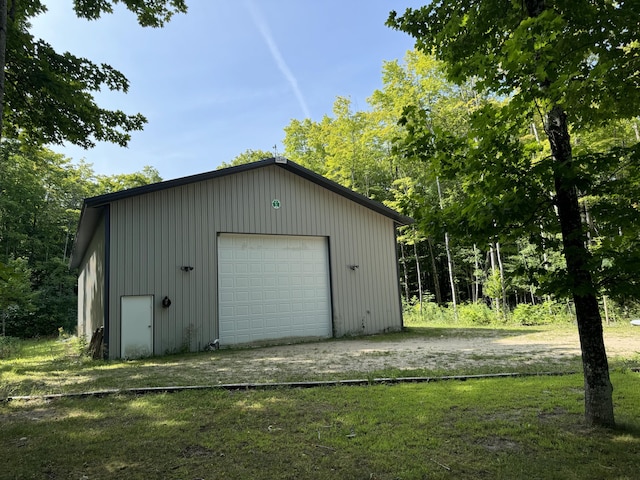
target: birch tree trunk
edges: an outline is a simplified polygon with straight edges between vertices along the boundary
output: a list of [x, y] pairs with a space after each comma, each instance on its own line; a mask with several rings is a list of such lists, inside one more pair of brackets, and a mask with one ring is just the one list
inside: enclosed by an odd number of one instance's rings
[[496, 255], [499, 268], [500, 282], [502, 297], [502, 311], [503, 317], [506, 321], [507, 311], [507, 301], [506, 288], [504, 274], [504, 269], [501, 257], [500, 250], [500, 246], [499, 242], [496, 242]]
[[2, 138], [3, 131], [5, 86], [5, 76], [6, 54], [7, 39], [8, 17], [8, 0], [0, 0], [0, 141]]
[[534, 121], [532, 121], [531, 124], [531, 130], [535, 137], [537, 143], [541, 143], [537, 128]]
[[[491, 271], [491, 278], [493, 279], [495, 278], [496, 266], [495, 252], [493, 243], [490, 243], [490, 247], [489, 251]], [[491, 297], [494, 307], [496, 311], [496, 316], [500, 316], [500, 303], [497, 297]], [[493, 286], [492, 289], [493, 291]]]
[[[445, 241], [445, 246], [447, 258], [448, 269], [450, 286], [452, 298], [452, 303], [454, 312], [454, 316], [456, 320], [458, 319], [457, 308], [457, 302], [455, 284], [453, 270], [453, 262], [450, 249], [448, 232], [446, 230], [444, 235]], [[441, 188], [439, 178], [436, 177], [437, 188], [439, 197], [440, 206], [441, 210], [443, 208]]]
[[419, 299], [420, 313], [422, 316], [423, 308], [423, 293], [421, 277], [421, 273], [419, 257], [416, 245], [417, 242], [414, 241], [413, 245], [415, 258], [417, 275], [417, 279], [419, 294]]
[[476, 245], [474, 242], [473, 246], [474, 258], [474, 288], [472, 298], [474, 304], [478, 303], [479, 297], [479, 276], [478, 278], [479, 270], [479, 264], [478, 257], [479, 253]]

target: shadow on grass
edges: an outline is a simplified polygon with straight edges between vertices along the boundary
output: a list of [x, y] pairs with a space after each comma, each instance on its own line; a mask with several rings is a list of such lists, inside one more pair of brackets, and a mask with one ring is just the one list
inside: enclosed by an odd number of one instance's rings
[[5, 459], [4, 469], [15, 478], [195, 478], [264, 479], [281, 478], [302, 479], [365, 478], [390, 480], [396, 478], [475, 479], [479, 478], [540, 479], [573, 478], [587, 479], [636, 478], [640, 452], [640, 375], [615, 373], [616, 409], [621, 426], [613, 430], [588, 429], [583, 426], [582, 376], [489, 380], [405, 385], [222, 392], [187, 392], [139, 397], [127, 396], [78, 400], [65, 399], [48, 403], [22, 403], [0, 406], [0, 425], [3, 431], [0, 443]]
[[[85, 357], [79, 357], [57, 345], [41, 348], [38, 355], [0, 362], [1, 396], [71, 393], [96, 390], [187, 385], [213, 385], [221, 383], [263, 383], [384, 377], [435, 376], [515, 372], [525, 373], [581, 371], [580, 356], [571, 352], [567, 353], [565, 349], [539, 342], [529, 344], [527, 353], [520, 353], [502, 341], [501, 352], [483, 351], [483, 346], [447, 351], [433, 351], [430, 347], [430, 339], [483, 339], [490, 343], [519, 336], [545, 332], [553, 333], [556, 329], [541, 327], [492, 328], [488, 327], [408, 327], [405, 331], [365, 337], [350, 337], [296, 345], [251, 347], [224, 349], [218, 351], [168, 355], [135, 360], [93, 361]], [[393, 361], [401, 353], [403, 340], [424, 339], [424, 345], [420, 344], [400, 369]], [[612, 363], [613, 367], [628, 368], [638, 364], [629, 358]], [[321, 365], [316, 359], [333, 354], [334, 363]], [[351, 346], [355, 340], [362, 342], [357, 349], [346, 349], [340, 353], [340, 346]], [[385, 343], [394, 344], [393, 351]]]
[[452, 337], [461, 338], [494, 338], [511, 337], [539, 333], [546, 330], [534, 327], [523, 327], [503, 328], [487, 327], [425, 326], [405, 326], [401, 332], [393, 332], [365, 337], [359, 337], [374, 341], [387, 341], [400, 340], [408, 338], [448, 338]]

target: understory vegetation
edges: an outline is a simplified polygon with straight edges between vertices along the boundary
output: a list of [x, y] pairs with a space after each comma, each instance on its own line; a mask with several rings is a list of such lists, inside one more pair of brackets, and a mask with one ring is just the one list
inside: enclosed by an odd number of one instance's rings
[[[511, 310], [495, 310], [485, 303], [465, 302], [455, 307], [451, 304], [441, 306], [431, 301], [425, 301], [421, 304], [417, 297], [413, 297], [410, 301], [403, 303], [403, 314], [405, 326], [430, 326], [437, 325], [460, 326], [504, 326], [569, 325], [574, 325], [576, 321], [575, 310], [571, 302], [560, 303], [549, 300], [538, 304], [524, 303], [519, 304]], [[640, 317], [640, 311], [637, 306], [623, 308], [611, 301], [603, 315], [606, 325], [621, 323], [627, 324], [632, 319]]]

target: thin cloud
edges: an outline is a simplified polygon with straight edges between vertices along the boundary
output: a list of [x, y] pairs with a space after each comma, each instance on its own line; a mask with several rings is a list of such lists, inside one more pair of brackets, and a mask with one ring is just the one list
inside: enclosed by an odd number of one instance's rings
[[258, 29], [262, 36], [278, 68], [290, 85], [304, 114], [305, 118], [310, 118], [311, 116], [304, 97], [300, 89], [296, 78], [287, 65], [276, 43], [266, 22], [254, 2], [249, 0], [246, 4], [255, 25]]

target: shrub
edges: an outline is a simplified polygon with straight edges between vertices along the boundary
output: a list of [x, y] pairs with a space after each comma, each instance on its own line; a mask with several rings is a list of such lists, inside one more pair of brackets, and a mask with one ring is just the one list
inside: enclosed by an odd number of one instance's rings
[[423, 302], [422, 311], [415, 296], [411, 301], [404, 303], [404, 324], [407, 326], [432, 325], [436, 324], [441, 325], [452, 325], [456, 324], [477, 325], [487, 325], [495, 322], [495, 313], [490, 310], [484, 303], [466, 303], [458, 305], [457, 309], [458, 313], [458, 318], [454, 315], [454, 311], [452, 305], [440, 306], [433, 302], [429, 301]]
[[523, 304], [516, 305], [516, 308], [512, 311], [511, 318], [512, 323], [523, 325], [539, 325], [551, 323], [550, 315], [543, 309], [543, 305]]
[[465, 303], [458, 306], [458, 315], [460, 323], [475, 325], [488, 325], [496, 321], [496, 315], [485, 303]]
[[21, 340], [15, 337], [5, 336], [0, 336], [0, 359], [7, 359], [16, 356], [21, 349], [22, 345]]
[[446, 324], [455, 323], [455, 320], [452, 309], [445, 307], [441, 307], [432, 301], [424, 300], [421, 311], [419, 301], [415, 296], [409, 302], [403, 301], [403, 317], [405, 326], [417, 326], [429, 324]]
[[511, 322], [516, 324], [528, 326], [533, 325], [559, 324], [564, 323], [570, 323], [574, 321], [574, 317], [567, 309], [565, 305], [555, 302], [543, 302], [545, 303], [535, 305], [527, 304], [519, 304], [513, 311], [511, 315]]

